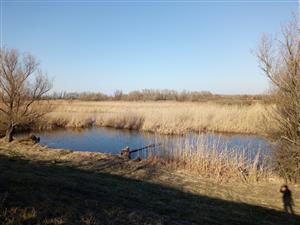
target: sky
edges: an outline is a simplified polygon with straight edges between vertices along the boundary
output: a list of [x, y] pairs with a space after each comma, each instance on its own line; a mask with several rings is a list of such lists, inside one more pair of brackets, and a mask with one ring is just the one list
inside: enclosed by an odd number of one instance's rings
[[28, 52], [37, 58], [43, 71], [53, 80], [53, 91], [101, 92], [112, 94], [116, 90], [127, 92], [134, 90], [149, 89], [164, 89], [196, 91], [208, 91], [221, 94], [257, 94], [264, 93], [268, 88], [268, 82], [264, 74], [260, 71], [255, 53], [260, 39], [263, 33], [272, 34], [279, 33], [283, 25], [292, 18], [292, 14], [297, 13], [298, 5], [297, 0], [273, 1], [236, 1], [166, 0], [161, 1], [153, 0], [113, 0], [109, 1], [97, 0], [60, 0], [1, 0], [1, 45], [10, 48], [17, 48], [21, 53]]

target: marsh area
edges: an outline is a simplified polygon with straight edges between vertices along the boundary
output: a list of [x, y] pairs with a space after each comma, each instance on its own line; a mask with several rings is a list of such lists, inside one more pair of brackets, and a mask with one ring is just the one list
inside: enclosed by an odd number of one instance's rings
[[[157, 152], [161, 151], [162, 148], [167, 151], [172, 151], [177, 148], [185, 149], [184, 147], [187, 145], [194, 147], [199, 145], [199, 143], [207, 150], [215, 149], [221, 151], [225, 149], [229, 151], [236, 151], [252, 159], [259, 153], [264, 156], [269, 156], [271, 153], [271, 147], [269, 142], [265, 138], [255, 135], [248, 135], [236, 134], [232, 135], [212, 133], [191, 133], [184, 135], [161, 135], [148, 132], [135, 131], [131, 130], [100, 127], [99, 128], [79, 129], [61, 129], [49, 131], [45, 131], [37, 133], [40, 138], [40, 143], [54, 149], [68, 149], [78, 151], [83, 151], [107, 153], [116, 154], [120, 153], [121, 149], [128, 146], [131, 149], [137, 149], [148, 145], [155, 144], [157, 145]], [[143, 159], [150, 153], [146, 150], [136, 153], [133, 157], [141, 156]]]

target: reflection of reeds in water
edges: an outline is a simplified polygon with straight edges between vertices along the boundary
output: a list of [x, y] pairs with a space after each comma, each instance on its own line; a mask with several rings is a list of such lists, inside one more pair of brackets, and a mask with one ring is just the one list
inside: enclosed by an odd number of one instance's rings
[[225, 143], [221, 143], [218, 139], [214, 140], [209, 140], [203, 136], [197, 139], [189, 139], [187, 138], [174, 144], [174, 143], [159, 141], [164, 145], [149, 152], [148, 155], [149, 160], [157, 163], [161, 163], [173, 169], [184, 170], [197, 175], [210, 178], [217, 181], [221, 181], [241, 180], [245, 182], [255, 182], [268, 179], [272, 175], [272, 171], [265, 161], [264, 157], [260, 155], [259, 150], [253, 158], [249, 157], [246, 149], [237, 149], [229, 148]]

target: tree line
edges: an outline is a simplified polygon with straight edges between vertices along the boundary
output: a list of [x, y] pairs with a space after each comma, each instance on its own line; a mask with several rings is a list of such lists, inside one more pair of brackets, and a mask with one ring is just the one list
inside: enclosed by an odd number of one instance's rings
[[268, 98], [267, 95], [228, 95], [214, 94], [208, 91], [179, 91], [164, 89], [166, 90], [148, 89], [144, 89], [142, 90], [132, 91], [128, 93], [124, 93], [123, 91], [119, 90], [115, 91], [114, 94], [110, 95], [99, 92], [54, 92], [51, 94], [44, 97], [44, 99], [48, 99], [55, 100], [59, 99], [70, 100], [95, 101], [167, 101], [190, 102], [195, 102], [214, 101], [222, 103], [234, 104], [235, 103], [246, 104], [250, 104], [254, 102], [259, 101], [268, 102]]

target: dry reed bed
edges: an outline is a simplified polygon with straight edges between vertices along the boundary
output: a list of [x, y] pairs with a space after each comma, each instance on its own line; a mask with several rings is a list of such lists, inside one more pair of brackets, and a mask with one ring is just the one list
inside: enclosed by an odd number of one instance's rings
[[229, 148], [227, 144], [225, 143], [220, 144], [217, 140], [211, 141], [209, 143], [208, 139], [203, 136], [194, 141], [187, 139], [183, 142], [179, 142], [172, 147], [168, 144], [163, 144], [161, 148], [151, 150], [149, 159], [153, 160], [154, 164], [160, 163], [174, 170], [183, 170], [189, 173], [202, 177], [209, 178], [217, 182], [226, 182], [233, 181], [250, 183], [254, 183], [271, 179], [277, 178], [272, 168], [270, 161], [267, 160], [266, 156], [261, 155], [258, 149], [256, 156], [252, 157], [247, 153], [255, 149], [238, 148], [238, 149]]
[[[266, 112], [266, 106], [260, 104], [256, 104], [248, 106], [244, 105], [223, 105], [214, 103], [168, 102], [104, 102], [70, 101], [51, 101], [55, 109], [47, 116], [46, 127], [41, 128], [58, 128], [56, 127], [80, 128], [89, 127], [93, 125], [99, 126], [130, 129], [154, 132], [164, 134], [185, 134], [191, 131], [198, 132], [206, 131], [221, 132], [256, 134], [263, 134], [263, 125], [266, 121], [264, 115]], [[252, 183], [261, 180], [267, 180], [274, 176], [271, 170], [258, 164], [259, 158], [258, 154], [255, 160], [250, 161], [245, 154], [225, 147], [218, 148], [217, 143], [209, 147], [204, 139], [200, 138], [197, 142], [196, 146], [192, 143], [179, 144], [171, 150], [167, 146], [161, 158], [153, 157], [154, 163], [161, 163], [175, 169], [181, 169], [204, 177], [208, 177], [220, 182], [233, 180]]]
[[[192, 141], [179, 142], [171, 148], [167, 143], [163, 143], [160, 147], [149, 152], [148, 158], [140, 163], [135, 164], [136, 160], [129, 160], [125, 158], [108, 154], [90, 152], [86, 152], [58, 149], [52, 150], [44, 146], [33, 144], [29, 141], [25, 142], [14, 141], [13, 143], [6, 143], [4, 139], [0, 139], [0, 154], [18, 155], [20, 154], [26, 158], [33, 160], [51, 161], [51, 163], [62, 163], [76, 165], [80, 165], [86, 168], [100, 169], [104, 171], [108, 168], [117, 173], [122, 173], [127, 171], [133, 165], [148, 165], [149, 168], [165, 169], [175, 172], [182, 172], [197, 177], [207, 178], [211, 181], [218, 183], [245, 183], [249, 184], [264, 183], [275, 180], [279, 183], [281, 180], [272, 170], [267, 164], [264, 158], [257, 154], [253, 160], [246, 156], [246, 149], [238, 149], [221, 148], [215, 140], [212, 145], [207, 142], [206, 138], [202, 137], [197, 140], [196, 146]], [[4, 151], [1, 149], [10, 149]]]
[[264, 113], [266, 113], [266, 109], [264, 105], [256, 104], [248, 106], [238, 105], [223, 105], [210, 102], [206, 103], [195, 103], [185, 102], [181, 103], [173, 102], [95, 102], [73, 101], [57, 101], [52, 101], [54, 110], [46, 117], [46, 123], [41, 128], [54, 128], [61, 127], [80, 128], [89, 127], [93, 125], [99, 126], [130, 129], [154, 132], [164, 134], [184, 134], [191, 131], [197, 132], [208, 131], [253, 134], [263, 134], [263, 130], [261, 125], [265, 122]]

